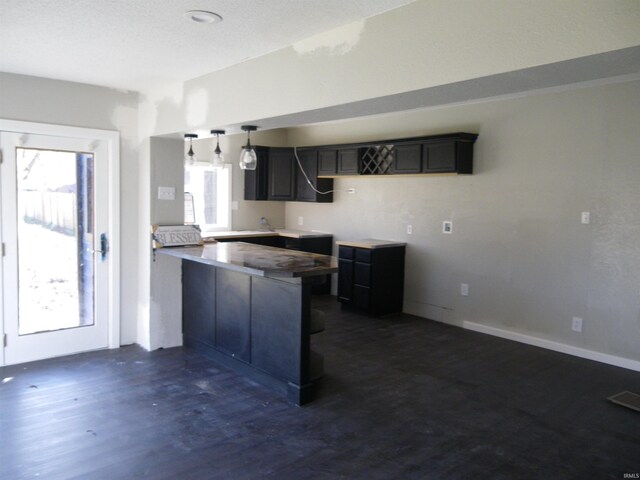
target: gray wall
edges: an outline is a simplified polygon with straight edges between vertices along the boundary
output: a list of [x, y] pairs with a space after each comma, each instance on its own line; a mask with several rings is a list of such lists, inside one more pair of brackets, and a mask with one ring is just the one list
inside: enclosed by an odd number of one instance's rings
[[[181, 345], [181, 309], [182, 305], [181, 286], [181, 264], [178, 258], [151, 254], [151, 260], [149, 264], [150, 280], [150, 310], [149, 323], [138, 326], [138, 343], [148, 348], [155, 348]], [[151, 174], [150, 205], [151, 224], [168, 225], [181, 225], [184, 221], [184, 170], [183, 166], [184, 150], [184, 139], [161, 138], [153, 137], [150, 141]], [[158, 200], [158, 186], [175, 187], [175, 200]], [[147, 247], [150, 247], [151, 237], [147, 230]]]
[[[336, 180], [335, 203], [327, 205], [287, 202], [286, 227], [296, 228], [298, 216], [303, 216], [305, 228], [332, 231], [337, 239], [377, 238], [407, 241], [405, 312], [458, 325], [468, 321], [630, 359], [640, 360], [640, 157], [640, 81], [510, 99], [289, 129], [289, 142], [293, 145], [315, 145], [464, 131], [480, 133], [475, 148], [475, 175], [469, 176], [414, 178], [353, 178]], [[583, 334], [571, 331], [571, 321], [573, 316], [584, 318]], [[442, 220], [453, 220], [453, 235], [441, 234]], [[581, 211], [591, 211], [591, 225], [580, 224]], [[469, 297], [459, 296], [462, 282], [470, 284]], [[413, 224], [413, 235], [406, 235], [406, 224]], [[355, 186], [355, 195], [344, 191]]]
[[136, 343], [139, 293], [137, 258], [139, 254], [138, 229], [139, 220], [138, 199], [139, 170], [138, 165], [138, 93], [74, 83], [5, 73], [0, 73], [0, 118], [15, 120], [120, 131], [120, 164], [121, 208], [121, 287], [120, 291], [121, 305], [121, 344]]

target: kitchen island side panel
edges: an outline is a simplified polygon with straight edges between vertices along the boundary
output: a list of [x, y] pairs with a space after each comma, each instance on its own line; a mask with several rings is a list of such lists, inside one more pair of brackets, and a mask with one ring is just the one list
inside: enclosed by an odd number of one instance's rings
[[215, 315], [216, 347], [235, 358], [246, 362], [251, 363], [250, 337], [251, 323], [251, 313], [250, 304], [247, 300], [251, 294], [251, 277], [241, 273], [218, 268], [216, 274], [216, 310]]
[[211, 347], [215, 347], [216, 341], [215, 335], [216, 299], [215, 293], [216, 269], [201, 263], [190, 261], [182, 261], [182, 294], [183, 298], [182, 317], [182, 326], [183, 336], [193, 338]]
[[311, 283], [307, 281], [296, 283], [257, 277], [252, 277], [251, 314], [251, 322], [252, 364], [256, 367], [295, 385], [303, 386], [309, 382], [309, 357], [310, 341], [309, 332], [311, 289]]

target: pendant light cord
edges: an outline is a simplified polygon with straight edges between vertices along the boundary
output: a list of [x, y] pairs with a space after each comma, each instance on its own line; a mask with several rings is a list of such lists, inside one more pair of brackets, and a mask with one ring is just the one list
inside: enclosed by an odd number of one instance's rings
[[313, 184], [306, 173], [303, 168], [300, 160], [297, 153], [297, 147], [294, 146], [293, 148], [298, 167], [299, 167], [307, 183], [312, 189], [315, 192], [321, 195], [325, 195], [328, 194], [336, 192], [334, 191], [336, 190], [331, 190], [323, 192], [318, 190]]

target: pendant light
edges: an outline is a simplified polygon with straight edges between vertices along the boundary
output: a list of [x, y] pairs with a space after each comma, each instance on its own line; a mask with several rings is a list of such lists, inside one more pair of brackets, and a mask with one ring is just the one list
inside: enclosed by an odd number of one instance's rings
[[216, 135], [217, 142], [216, 147], [211, 158], [210, 163], [212, 168], [216, 170], [220, 170], [224, 168], [224, 158], [221, 151], [219, 144], [219, 135], [224, 135], [226, 130], [211, 130], [210, 133]]
[[184, 138], [189, 140], [189, 149], [185, 157], [184, 162], [186, 166], [190, 166], [194, 165], [196, 160], [195, 159], [194, 152], [192, 146], [192, 141], [194, 138], [198, 138], [198, 134], [188, 133], [184, 134]]
[[255, 150], [250, 142], [250, 131], [257, 131], [257, 126], [243, 125], [241, 128], [242, 130], [247, 132], [247, 144], [243, 147], [240, 155], [240, 159], [239, 163], [242, 170], [255, 170], [257, 165], [257, 155]]

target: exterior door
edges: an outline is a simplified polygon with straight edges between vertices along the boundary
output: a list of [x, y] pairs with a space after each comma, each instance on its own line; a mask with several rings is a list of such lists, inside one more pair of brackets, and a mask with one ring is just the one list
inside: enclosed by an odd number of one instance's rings
[[114, 244], [111, 231], [113, 217], [110, 199], [113, 193], [109, 183], [111, 160], [110, 141], [101, 139], [0, 131], [0, 142], [3, 158], [0, 180], [2, 187], [1, 203], [3, 255], [2, 270], [2, 288], [3, 298], [2, 315], [4, 335], [3, 363], [8, 365], [114, 346], [111, 294], [113, 290], [110, 243]]

